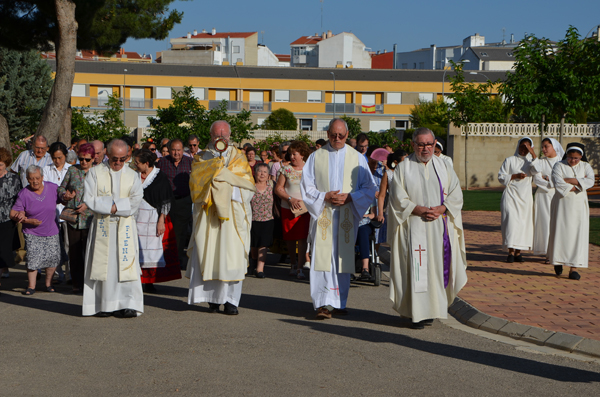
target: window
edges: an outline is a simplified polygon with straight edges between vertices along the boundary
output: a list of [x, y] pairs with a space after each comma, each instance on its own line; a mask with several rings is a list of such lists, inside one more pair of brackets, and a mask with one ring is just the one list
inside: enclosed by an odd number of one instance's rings
[[402, 94], [400, 93], [395, 92], [391, 92], [387, 94], [387, 103], [390, 104], [401, 104], [402, 102]]
[[419, 93], [419, 100], [422, 102], [433, 102], [433, 93]]
[[71, 97], [84, 97], [86, 96], [86, 92], [85, 85], [83, 84], [73, 84]]
[[424, 62], [420, 62], [419, 65], [419, 69], [425, 69], [425, 64]]
[[311, 119], [300, 119], [300, 129], [303, 131], [312, 131], [313, 120]]
[[388, 120], [371, 120], [369, 125], [370, 127], [370, 131], [378, 132], [382, 132], [386, 131], [391, 128], [390, 127], [390, 121]]
[[111, 87], [105, 87], [99, 86], [98, 89], [98, 95], [97, 93], [98, 101], [98, 106], [107, 106], [108, 101], [108, 97], [112, 95], [113, 93], [113, 88]]
[[[198, 100], [205, 100], [205, 89], [203, 88], [192, 88], [192, 96], [196, 98]], [[227, 98], [225, 99], [229, 100], [229, 92], [227, 91], [224, 92], [227, 94]]]
[[144, 108], [145, 104], [145, 89], [143, 88], [130, 88], [130, 100], [129, 100], [131, 109], [132, 108]]
[[307, 91], [307, 102], [314, 102], [318, 103], [322, 102], [322, 96], [321, 91]]
[[402, 63], [402, 69], [408, 69], [408, 64], [406, 63]]
[[317, 120], [317, 131], [327, 131], [327, 130], [329, 127], [330, 120]]
[[156, 87], [156, 98], [159, 99], [171, 99], [171, 88], [169, 87]]
[[417, 64], [415, 63], [413, 63], [413, 69], [417, 69]]
[[337, 93], [332, 96], [333, 98], [333, 103], [336, 103], [341, 104], [346, 103], [346, 97], [345, 93]]
[[487, 52], [480, 52], [480, 55], [483, 57], [488, 57], [488, 56]]
[[233, 53], [240, 53], [240, 46], [233, 46]]
[[138, 118], [138, 128], [148, 128], [150, 127], [150, 123], [148, 119], [148, 117], [153, 117], [150, 115], [139, 115]]
[[215, 100], [220, 101], [224, 100], [229, 101], [230, 99], [230, 91], [218, 90], [216, 90], [215, 93]]
[[293, 50], [293, 55], [306, 55], [307, 51], [306, 52], [306, 47], [294, 47]]
[[258, 118], [257, 121], [257, 125], [259, 125], [262, 129], [262, 124], [264, 123], [265, 119], [266, 118]]
[[262, 91], [253, 91], [249, 92], [249, 106], [250, 110], [263, 110], [263, 106], [264, 96]]
[[289, 91], [287, 90], [276, 90], [275, 93], [274, 98], [275, 96], [275, 102], [289, 102]]
[[395, 128], [398, 130], [405, 130], [408, 126], [408, 121], [406, 120], [396, 120], [395, 123]]
[[375, 105], [375, 94], [363, 94], [362, 97], [362, 105], [368, 105], [366, 106]]

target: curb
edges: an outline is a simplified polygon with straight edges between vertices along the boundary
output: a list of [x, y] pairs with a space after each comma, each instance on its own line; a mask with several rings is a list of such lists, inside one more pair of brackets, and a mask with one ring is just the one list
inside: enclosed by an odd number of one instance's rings
[[[569, 334], [547, 330], [539, 327], [524, 325], [504, 319], [488, 315], [484, 313], [457, 296], [454, 301], [447, 311], [460, 322], [470, 327], [492, 333], [507, 336], [514, 339], [562, 350], [572, 353], [576, 353], [595, 358], [600, 358], [600, 341]], [[389, 249], [381, 247], [379, 251], [380, 258], [382, 262], [389, 266], [390, 258]]]

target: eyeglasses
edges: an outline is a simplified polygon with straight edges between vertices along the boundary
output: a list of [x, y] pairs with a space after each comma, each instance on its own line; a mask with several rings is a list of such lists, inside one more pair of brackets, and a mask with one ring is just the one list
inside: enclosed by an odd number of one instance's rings
[[415, 145], [420, 149], [429, 148], [433, 148], [434, 144], [435, 143], [420, 143]]
[[92, 158], [84, 158], [80, 157], [78, 158], [80, 162], [89, 162], [93, 160]]
[[154, 152], [155, 151], [158, 149], [154, 148], [150, 148], [149, 150]]
[[113, 156], [110, 160], [115, 163], [119, 162], [124, 163], [127, 159], [127, 157], [120, 158], [114, 157]]
[[330, 133], [329, 136], [330, 138], [335, 139], [344, 139], [346, 136], [346, 134], [334, 134]]

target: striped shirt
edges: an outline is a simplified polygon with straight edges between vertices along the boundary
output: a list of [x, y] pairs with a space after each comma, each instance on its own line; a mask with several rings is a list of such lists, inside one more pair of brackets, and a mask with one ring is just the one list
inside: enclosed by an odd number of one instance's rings
[[16, 173], [20, 176], [23, 188], [29, 185], [28, 184], [26, 176], [26, 169], [31, 165], [37, 165], [42, 168], [48, 165], [53, 164], [49, 153], [46, 153], [39, 161], [32, 150], [28, 150], [23, 152], [18, 156], [16, 160], [11, 166], [11, 170]]

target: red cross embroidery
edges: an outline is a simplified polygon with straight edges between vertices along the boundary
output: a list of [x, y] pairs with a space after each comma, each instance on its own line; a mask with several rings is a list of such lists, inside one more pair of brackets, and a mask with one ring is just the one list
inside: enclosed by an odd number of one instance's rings
[[330, 290], [337, 291], [337, 296], [339, 296], [339, 287], [337, 288], [330, 288], [332, 289]]
[[426, 251], [426, 250], [421, 248], [421, 245], [419, 245], [419, 249], [414, 250], [415, 252], [419, 252], [419, 263], [420, 261], [419, 266], [421, 267], [422, 263], [421, 265], [421, 253]]

